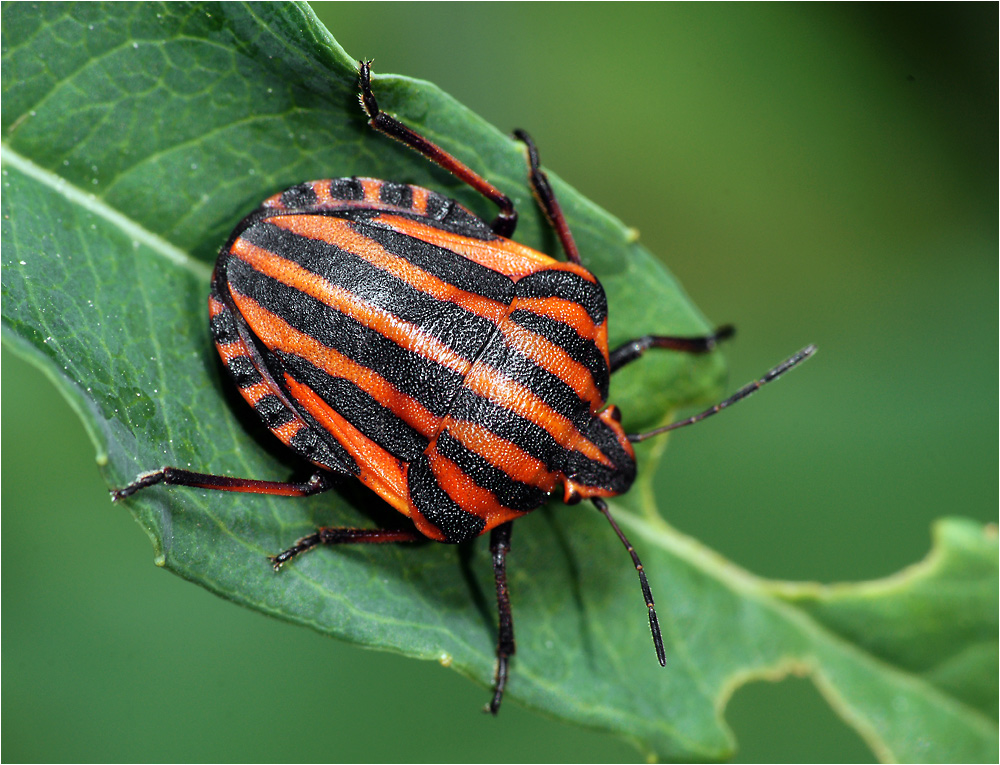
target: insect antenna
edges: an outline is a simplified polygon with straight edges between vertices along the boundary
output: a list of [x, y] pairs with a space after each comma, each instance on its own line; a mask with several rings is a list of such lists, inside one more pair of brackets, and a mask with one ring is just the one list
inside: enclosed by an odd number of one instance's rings
[[644, 433], [626, 434], [630, 442], [640, 442], [652, 437], [693, 424], [714, 415], [733, 404], [749, 396], [768, 383], [773, 381], [814, 354], [818, 348], [814, 345], [809, 345], [766, 373], [763, 377], [746, 385], [731, 396], [706, 410], [683, 420], [666, 425]]
[[648, 610], [650, 627], [657, 658], [661, 666], [666, 666], [666, 660], [661, 631], [659, 625], [651, 592], [643, 566], [635, 550], [612, 516], [608, 507], [603, 499], [595, 497], [591, 499], [595, 505], [605, 516], [630, 555], [636, 570], [638, 574], [643, 595]]

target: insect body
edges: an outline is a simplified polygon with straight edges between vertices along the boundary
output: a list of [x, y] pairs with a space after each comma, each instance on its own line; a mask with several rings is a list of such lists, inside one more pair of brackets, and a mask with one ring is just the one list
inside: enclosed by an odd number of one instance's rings
[[584, 266], [527, 134], [515, 133], [528, 147], [532, 189], [560, 239], [568, 260], [562, 263], [510, 240], [518, 218], [510, 200], [466, 166], [379, 109], [371, 89], [368, 63], [360, 66], [361, 99], [374, 128], [408, 144], [498, 204], [500, 213], [490, 225], [454, 201], [424, 188], [367, 178], [343, 178], [302, 183], [268, 199], [236, 228], [217, 260], [209, 300], [212, 337], [224, 364], [244, 398], [283, 443], [319, 468], [307, 483], [293, 483], [222, 477], [165, 467], [112, 494], [117, 500], [158, 482], [227, 490], [303, 496], [328, 490], [335, 475], [356, 477], [413, 522], [413, 530], [322, 528], [272, 559], [275, 567], [320, 544], [406, 542], [423, 538], [456, 544], [490, 532], [499, 611], [498, 663], [490, 712], [499, 709], [515, 644], [505, 575], [512, 520], [541, 506], [559, 488], [567, 504], [589, 498], [605, 514], [632, 557], [640, 578], [658, 660], [666, 660], [650, 589], [637, 555], [615, 522], [602, 498], [627, 492], [635, 477], [634, 441], [701, 419], [744, 397], [812, 353], [810, 347], [721, 404], [691, 419], [644, 434], [625, 434], [615, 407], [606, 404], [610, 374], [654, 346], [697, 353], [710, 351], [731, 329], [696, 338], [645, 336], [608, 351], [606, 298], [599, 282]]
[[217, 348], [244, 395], [283, 442], [324, 469], [357, 477], [408, 518], [422, 534], [437, 541], [462, 543], [540, 506], [560, 483], [568, 496], [607, 496], [627, 490], [635, 473], [632, 447], [605, 401], [609, 380], [606, 301], [599, 283], [580, 265], [556, 261], [496, 236], [486, 224], [442, 196], [420, 188], [358, 178], [306, 183], [269, 199], [238, 231], [216, 266], [210, 305]]

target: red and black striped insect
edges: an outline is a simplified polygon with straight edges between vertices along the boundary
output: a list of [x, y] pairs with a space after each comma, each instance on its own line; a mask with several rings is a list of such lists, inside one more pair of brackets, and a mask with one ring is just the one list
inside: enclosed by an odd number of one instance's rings
[[223, 362], [243, 397], [284, 444], [319, 468], [307, 483], [279, 482], [202, 474], [170, 467], [147, 473], [111, 496], [119, 500], [156, 483], [289, 496], [307, 496], [331, 489], [336, 476], [356, 477], [414, 523], [412, 530], [321, 528], [271, 559], [275, 569], [313, 547], [326, 544], [412, 542], [424, 538], [456, 544], [489, 532], [499, 611], [496, 672], [489, 712], [498, 712], [515, 644], [505, 570], [513, 520], [541, 506], [560, 486], [567, 504], [589, 498], [605, 516], [628, 551], [638, 573], [658, 661], [666, 662], [653, 599], [639, 557], [612, 517], [604, 498], [628, 491], [636, 473], [633, 443], [698, 421], [743, 398], [808, 357], [815, 349], [808, 347], [733, 396], [696, 416], [646, 433], [625, 434], [617, 408], [606, 404], [610, 375], [652, 347], [702, 354], [733, 333], [730, 326], [704, 337], [643, 336], [608, 351], [606, 295], [597, 279], [584, 266], [530, 138], [522, 130], [514, 133], [527, 147], [531, 187], [567, 255], [563, 263], [510, 240], [518, 218], [511, 200], [467, 166], [379, 109], [371, 88], [369, 63], [360, 63], [360, 99], [373, 128], [409, 146], [447, 170], [497, 205], [499, 214], [490, 225], [453, 200], [421, 187], [359, 177], [306, 182], [271, 197], [239, 224], [219, 254], [208, 299], [212, 337]]

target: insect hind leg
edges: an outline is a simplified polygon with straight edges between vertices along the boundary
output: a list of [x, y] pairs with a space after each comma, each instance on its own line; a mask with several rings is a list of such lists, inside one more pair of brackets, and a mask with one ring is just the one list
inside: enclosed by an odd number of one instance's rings
[[307, 482], [281, 482], [242, 478], [195, 472], [173, 467], [164, 467], [157, 470], [142, 474], [127, 486], [111, 491], [112, 501], [119, 501], [128, 497], [140, 490], [159, 484], [182, 486], [214, 490], [287, 496], [308, 496], [329, 490], [334, 485], [325, 472], [315, 472]]
[[281, 566], [293, 558], [318, 546], [342, 544], [375, 544], [416, 542], [424, 537], [416, 531], [389, 529], [366, 529], [335, 527], [320, 527], [317, 531], [298, 540], [289, 548], [274, 556], [269, 557], [275, 571], [280, 570]]

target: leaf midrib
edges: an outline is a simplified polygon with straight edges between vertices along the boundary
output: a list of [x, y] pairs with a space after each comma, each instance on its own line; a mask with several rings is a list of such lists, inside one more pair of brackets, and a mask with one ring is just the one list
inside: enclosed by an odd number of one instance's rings
[[65, 178], [43, 168], [3, 143], [0, 147], [0, 164], [13, 167], [52, 190], [71, 204], [87, 210], [113, 226], [134, 241], [139, 242], [169, 262], [184, 269], [206, 284], [211, 278], [211, 268], [140, 224], [121, 211], [114, 208], [95, 196], [85, 192]]

